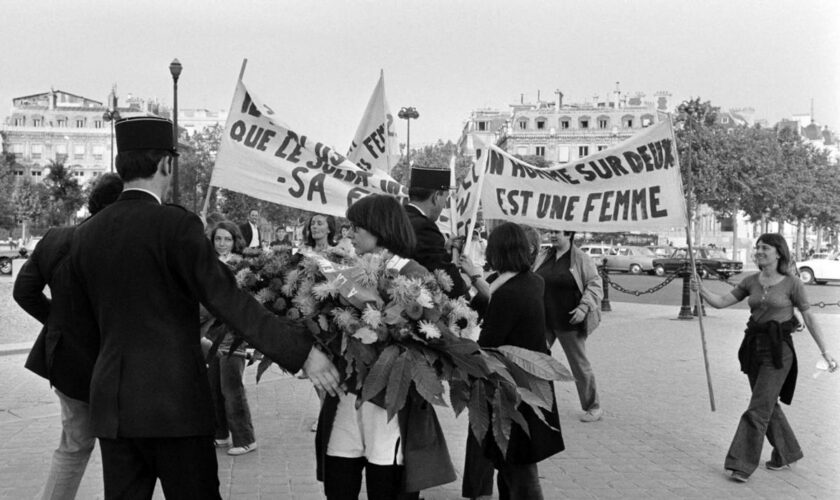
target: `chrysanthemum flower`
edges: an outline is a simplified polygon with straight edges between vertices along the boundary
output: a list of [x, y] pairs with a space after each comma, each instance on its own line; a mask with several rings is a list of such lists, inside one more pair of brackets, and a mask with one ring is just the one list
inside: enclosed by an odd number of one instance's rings
[[258, 277], [250, 269], [246, 268], [236, 273], [235, 277], [238, 286], [245, 289], [253, 287], [258, 281]]
[[333, 317], [333, 320], [337, 326], [343, 330], [349, 330], [358, 323], [358, 319], [356, 315], [356, 310], [353, 308], [335, 308], [331, 313]]
[[317, 300], [321, 301], [325, 300], [330, 297], [334, 297], [338, 295], [339, 289], [335, 280], [330, 280], [315, 284], [312, 288], [312, 293]]
[[418, 324], [419, 331], [421, 332], [426, 339], [436, 339], [441, 337], [441, 333], [435, 324], [425, 321], [420, 321]]
[[268, 288], [263, 288], [257, 292], [254, 296], [257, 301], [262, 304], [267, 304], [265, 303], [273, 302], [276, 297], [276, 295], [273, 291]]
[[287, 297], [293, 297], [297, 289], [298, 281], [300, 274], [297, 269], [292, 269], [286, 274], [285, 279], [285, 283], [281, 289], [281, 293]]
[[421, 288], [419, 294], [416, 299], [417, 303], [421, 305], [422, 307], [426, 308], [430, 308], [434, 307], [432, 296], [430, 292], [424, 288]]
[[442, 269], [437, 269], [433, 273], [438, 283], [443, 290], [448, 293], [453, 289], [454, 283], [452, 279], [447, 272]]
[[382, 323], [382, 315], [380, 311], [376, 309], [371, 305], [367, 304], [365, 309], [362, 314], [362, 320], [368, 325], [374, 329], [379, 327]]

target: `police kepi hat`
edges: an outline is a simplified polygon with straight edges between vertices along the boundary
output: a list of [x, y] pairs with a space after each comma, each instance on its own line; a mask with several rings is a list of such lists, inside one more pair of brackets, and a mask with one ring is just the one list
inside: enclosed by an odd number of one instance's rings
[[173, 135], [173, 122], [167, 119], [154, 116], [137, 116], [118, 120], [115, 124], [115, 132], [118, 152], [123, 152], [135, 150], [165, 150], [177, 155], [177, 151]]
[[412, 188], [422, 188], [436, 190], [448, 190], [450, 187], [450, 171], [447, 169], [425, 168], [421, 167], [414, 167], [411, 169], [409, 185]]

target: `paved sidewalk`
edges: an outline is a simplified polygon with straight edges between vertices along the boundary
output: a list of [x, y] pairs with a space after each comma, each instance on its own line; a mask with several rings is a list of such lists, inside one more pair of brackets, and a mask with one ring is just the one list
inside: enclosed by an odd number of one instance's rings
[[[747, 311], [710, 309], [704, 319], [717, 411], [711, 413], [704, 369], [698, 322], [675, 320], [680, 308], [615, 302], [588, 344], [605, 413], [603, 422], [580, 424], [577, 397], [573, 384], [557, 384], [557, 394], [567, 451], [539, 464], [546, 499], [569, 498], [840, 498], [840, 374], [824, 374], [815, 379], [811, 376], [820, 353], [806, 332], [795, 334], [801, 371], [792, 407], [784, 407], [806, 455], [791, 471], [770, 472], [760, 467], [746, 485], [732, 482], [723, 474], [722, 463], [730, 440], [750, 395], [746, 378], [739, 370], [736, 355]], [[259, 447], [257, 451], [234, 459], [219, 452], [219, 473], [224, 499], [322, 499], [321, 487], [314, 477], [313, 433], [308, 431], [317, 414], [318, 400], [308, 381], [295, 379], [274, 369], [258, 385], [254, 386], [255, 368], [245, 371]], [[0, 399], [0, 499], [32, 498], [43, 482], [60, 430], [57, 401], [43, 380], [23, 369], [24, 354], [0, 355], [0, 376], [5, 384]], [[461, 470], [466, 429], [466, 416], [455, 419], [450, 408], [438, 409], [455, 465]], [[102, 498], [101, 463], [96, 450], [80, 489], [79, 499]], [[840, 354], [840, 315], [818, 314], [827, 342], [835, 355]], [[427, 500], [460, 498], [460, 481], [422, 493]], [[765, 461], [771, 452], [767, 445], [763, 453]], [[555, 353], [565, 363], [561, 350]]]

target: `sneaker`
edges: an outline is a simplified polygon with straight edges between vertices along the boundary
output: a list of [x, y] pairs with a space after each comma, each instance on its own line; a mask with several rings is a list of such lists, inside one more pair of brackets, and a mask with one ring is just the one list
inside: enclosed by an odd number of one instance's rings
[[228, 455], [235, 456], [246, 454], [251, 452], [257, 449], [257, 443], [253, 441], [253, 443], [241, 446], [235, 447], [230, 448], [227, 452]]
[[773, 471], [777, 471], [790, 468], [791, 464], [782, 464], [775, 462], [771, 460], [769, 460], [765, 462], [765, 466], [768, 470]]
[[580, 422], [595, 422], [601, 420], [603, 416], [603, 410], [600, 408], [595, 408], [584, 413], [580, 418]]
[[749, 475], [740, 471], [732, 470], [730, 472], [730, 476], [732, 480], [737, 481], [735, 482], [746, 483], [749, 479]]
[[215, 447], [219, 448], [223, 448], [230, 447], [232, 443], [231, 442], [230, 438], [227, 438], [223, 439], [215, 439], [214, 441]]

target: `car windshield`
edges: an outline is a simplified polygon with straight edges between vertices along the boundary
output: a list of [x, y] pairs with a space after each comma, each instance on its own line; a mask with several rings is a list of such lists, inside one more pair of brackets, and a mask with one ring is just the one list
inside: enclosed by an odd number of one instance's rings
[[727, 255], [720, 249], [714, 248], [705, 249], [706, 258], [723, 259], [728, 259]]

